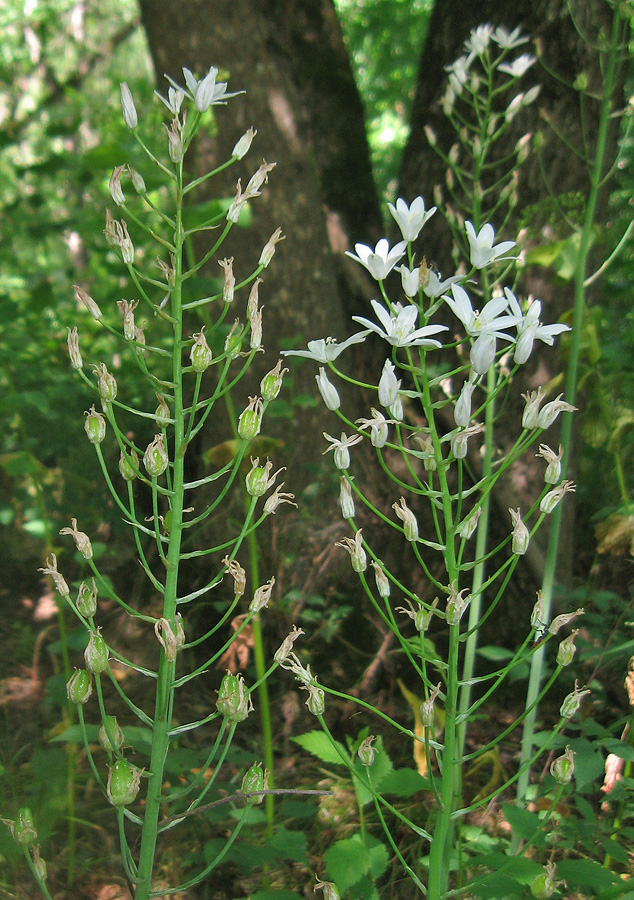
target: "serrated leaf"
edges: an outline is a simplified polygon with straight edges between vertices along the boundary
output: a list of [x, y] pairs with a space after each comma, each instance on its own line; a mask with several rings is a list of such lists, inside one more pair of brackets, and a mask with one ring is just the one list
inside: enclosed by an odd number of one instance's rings
[[541, 820], [537, 815], [515, 805], [510, 803], [503, 803], [502, 807], [504, 815], [511, 827], [514, 834], [522, 839], [529, 839], [540, 828]]
[[381, 794], [392, 794], [403, 797], [409, 797], [419, 791], [428, 790], [431, 788], [430, 782], [415, 770], [410, 768], [394, 769], [386, 775], [381, 784]]
[[[344, 765], [344, 761], [335, 748], [330, 740], [324, 732], [315, 730], [299, 736], [291, 738], [292, 740], [304, 749], [324, 762], [330, 764]], [[335, 742], [337, 748], [339, 748], [346, 758], [348, 755], [343, 745], [339, 742]]]
[[569, 888], [578, 886], [586, 890], [590, 888], [597, 890], [606, 890], [618, 882], [617, 876], [593, 860], [587, 859], [567, 860], [561, 860], [557, 865], [556, 872], [557, 877], [565, 880]]
[[338, 841], [327, 851], [324, 857], [326, 872], [329, 879], [335, 882], [339, 890], [342, 894], [363, 876], [370, 872], [372, 861], [371, 852], [357, 840], [353, 838]]
[[290, 830], [283, 827], [279, 827], [267, 845], [271, 850], [272, 854], [278, 859], [283, 860], [289, 860], [304, 864], [308, 864], [307, 848], [307, 840], [305, 834], [302, 832]]

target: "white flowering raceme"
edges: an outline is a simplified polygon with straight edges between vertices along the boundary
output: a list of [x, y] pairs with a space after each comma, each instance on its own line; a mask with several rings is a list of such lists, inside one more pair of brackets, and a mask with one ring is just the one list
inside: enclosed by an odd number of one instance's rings
[[293, 350], [281, 351], [281, 355], [286, 356], [295, 356], [308, 358], [321, 363], [327, 363], [334, 360], [348, 347], [354, 344], [363, 342], [369, 333], [368, 329], [352, 336], [339, 345], [333, 337], [309, 341], [307, 345], [308, 350]]
[[508, 50], [513, 49], [525, 43], [530, 39], [521, 35], [519, 26], [514, 29], [511, 33], [503, 26], [497, 26], [490, 38], [502, 49]]
[[502, 255], [515, 246], [516, 241], [504, 241], [497, 245], [493, 245], [495, 234], [493, 227], [490, 223], [486, 223], [476, 235], [474, 225], [468, 220], [465, 225], [470, 248], [470, 259], [473, 266], [478, 269], [484, 268], [499, 259], [508, 259]]
[[406, 202], [401, 198], [397, 199], [396, 206], [390, 203], [388, 207], [400, 230], [404, 241], [409, 242], [415, 241], [427, 220], [434, 214], [437, 209], [434, 205], [430, 210], [425, 210], [425, 204], [423, 198], [419, 196], [408, 206]]
[[415, 329], [415, 325], [419, 311], [417, 307], [410, 304], [404, 307], [400, 302], [392, 305], [392, 313], [375, 300], [371, 300], [371, 304], [376, 315], [384, 328], [381, 328], [366, 318], [358, 316], [352, 316], [353, 320], [366, 327], [393, 345], [399, 347], [419, 346], [425, 349], [437, 348], [442, 346], [440, 342], [429, 337], [431, 335], [449, 329], [443, 325], [430, 325]]
[[519, 320], [517, 324], [517, 340], [514, 355], [514, 361], [519, 364], [524, 364], [528, 359], [532, 351], [535, 340], [539, 340], [550, 346], [554, 345], [554, 337], [571, 328], [564, 324], [542, 325], [539, 320], [541, 312], [541, 301], [535, 300], [531, 303], [525, 315], [523, 315], [520, 305], [514, 294], [508, 287], [504, 291], [511, 311]]
[[374, 250], [366, 245], [359, 243], [355, 244], [356, 255], [350, 251], [346, 251], [346, 255], [363, 265], [377, 281], [383, 281], [406, 252], [406, 241], [397, 242], [391, 250], [387, 239], [379, 240]]
[[466, 41], [464, 45], [468, 52], [479, 56], [486, 50], [493, 34], [493, 27], [489, 24], [482, 24], [470, 31], [470, 38]]
[[472, 54], [468, 56], [464, 55], [459, 58], [450, 64], [445, 66], [445, 70], [449, 75], [449, 84], [454, 95], [460, 95], [468, 79], [468, 70], [473, 60]]

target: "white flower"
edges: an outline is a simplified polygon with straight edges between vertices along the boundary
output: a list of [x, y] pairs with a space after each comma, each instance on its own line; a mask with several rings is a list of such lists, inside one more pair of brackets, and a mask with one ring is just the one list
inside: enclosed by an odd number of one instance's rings
[[138, 124], [138, 118], [132, 94], [126, 82], [120, 84], [120, 88], [122, 112], [125, 124], [129, 129], [134, 130]]
[[418, 267], [411, 270], [404, 264], [396, 268], [401, 274], [401, 282], [403, 291], [408, 298], [412, 298], [417, 295], [420, 285], [420, 268]]
[[319, 367], [319, 373], [315, 377], [319, 391], [326, 406], [330, 411], [334, 411], [338, 409], [341, 402], [337, 391], [333, 384], [328, 379], [323, 367]]
[[349, 437], [343, 431], [339, 440], [324, 432], [323, 435], [331, 444], [323, 453], [322, 455], [332, 450], [334, 451], [334, 459], [336, 467], [340, 470], [345, 470], [349, 468], [351, 462], [350, 457], [349, 448], [362, 440], [362, 435], [357, 434]]
[[366, 245], [359, 243], [355, 244], [356, 255], [346, 250], [346, 255], [363, 265], [377, 281], [384, 280], [392, 269], [405, 253], [407, 244], [403, 241], [399, 242], [390, 250], [388, 241], [384, 238], [379, 240], [374, 250]]
[[511, 63], [503, 63], [498, 66], [499, 71], [504, 72], [514, 78], [519, 78], [535, 63], [536, 59], [529, 54], [523, 54]]
[[468, 425], [471, 417], [472, 394], [475, 387], [475, 383], [471, 381], [466, 381], [463, 386], [460, 394], [455, 404], [454, 411], [454, 419], [457, 426], [463, 428]]
[[380, 404], [387, 409], [397, 402], [401, 381], [397, 380], [394, 372], [395, 368], [392, 362], [386, 358], [378, 386], [378, 397]]
[[501, 315], [507, 308], [508, 302], [505, 297], [495, 297], [486, 304], [482, 311], [474, 311], [467, 293], [460, 285], [452, 285], [453, 299], [445, 294], [443, 298], [464, 325], [468, 335], [475, 340], [472, 346], [470, 359], [472, 367], [477, 374], [482, 375], [487, 372], [495, 357], [497, 337], [513, 342], [513, 338], [502, 330], [517, 323], [517, 316]]
[[507, 50], [513, 49], [527, 42], [529, 37], [520, 36], [520, 26], [516, 27], [511, 33], [503, 26], [498, 26], [491, 36], [492, 40], [497, 43], [500, 48]]
[[460, 95], [468, 77], [468, 69], [473, 59], [472, 55], [468, 56], [464, 55], [459, 58], [449, 65], [445, 66], [445, 71], [449, 72], [449, 83], [455, 95]]
[[482, 269], [499, 258], [507, 259], [501, 255], [515, 246], [516, 241], [506, 241], [499, 244], [494, 247], [493, 242], [495, 234], [493, 228], [490, 223], [486, 223], [476, 236], [473, 224], [469, 221], [466, 221], [465, 226], [470, 247], [470, 257], [472, 265], [478, 269]]
[[454, 284], [461, 280], [461, 276], [456, 275], [442, 281], [440, 280], [441, 276], [436, 274], [433, 270], [429, 269], [427, 275], [426, 283], [422, 284], [423, 292], [429, 299], [434, 299], [440, 296], [449, 288]]
[[353, 320], [367, 327], [394, 346], [401, 347], [419, 346], [425, 349], [437, 348], [442, 346], [440, 342], [429, 338], [430, 335], [446, 330], [448, 326], [438, 325], [429, 325], [413, 330], [418, 316], [418, 308], [411, 304], [404, 307], [398, 302], [393, 305], [394, 314], [392, 314], [374, 299], [371, 303], [377, 317], [383, 326], [383, 329], [364, 317], [352, 316]]
[[533, 301], [524, 316], [517, 298], [509, 288], [505, 288], [504, 291], [513, 315], [519, 319], [517, 326], [517, 341], [514, 356], [514, 361], [519, 364], [524, 364], [528, 359], [532, 351], [535, 339], [541, 340], [551, 347], [554, 343], [554, 336], [571, 329], [566, 324], [556, 324], [547, 326], [540, 323], [539, 318], [541, 311], [541, 302], [537, 300]]
[[336, 359], [348, 346], [362, 342], [368, 335], [370, 331], [363, 331], [352, 336], [339, 345], [334, 338], [330, 337], [323, 339], [308, 341], [307, 350], [297, 350], [281, 351], [281, 355], [286, 356], [296, 356], [309, 358], [321, 363], [327, 363]]
[[[241, 91], [227, 94], [227, 82], [216, 83], [218, 69], [212, 66], [205, 77], [199, 82], [188, 68], [183, 67], [183, 73], [188, 90], [183, 92], [194, 101], [196, 108], [199, 112], [205, 112], [211, 105], [225, 104], [227, 100], [245, 92]], [[166, 77], [169, 82], [177, 91], [183, 91], [167, 74]]]
[[358, 418], [355, 423], [359, 425], [361, 430], [366, 428], [369, 429], [371, 444], [377, 448], [382, 448], [387, 441], [388, 435], [388, 424], [394, 424], [394, 420], [386, 419], [382, 413], [374, 408], [371, 408], [372, 418]]
[[398, 199], [395, 206], [390, 203], [388, 207], [402, 234], [404, 241], [411, 242], [416, 240], [422, 228], [426, 222], [435, 212], [438, 207], [433, 207], [428, 211], [425, 210], [425, 204], [423, 198], [419, 196], [412, 203], [409, 207], [405, 201], [401, 198]]
[[493, 33], [493, 27], [489, 24], [483, 24], [471, 30], [470, 37], [465, 43], [465, 50], [478, 56], [482, 54], [488, 45]]
[[544, 430], [550, 427], [562, 411], [569, 412], [575, 412], [577, 408], [561, 399], [564, 393], [560, 393], [556, 399], [544, 405], [537, 417], [536, 426]]
[[181, 108], [182, 102], [185, 96], [185, 91], [180, 88], [169, 87], [168, 92], [168, 99], [165, 99], [158, 91], [154, 91], [156, 95], [176, 117], [178, 115]]

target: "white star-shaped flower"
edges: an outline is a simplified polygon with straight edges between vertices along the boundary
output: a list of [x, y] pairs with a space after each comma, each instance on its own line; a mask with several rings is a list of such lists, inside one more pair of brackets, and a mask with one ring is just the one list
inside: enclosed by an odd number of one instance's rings
[[353, 316], [353, 320], [367, 327], [394, 346], [401, 347], [419, 346], [426, 350], [443, 346], [439, 341], [430, 339], [430, 335], [446, 330], [448, 326], [438, 325], [430, 325], [415, 329], [415, 325], [419, 310], [413, 305], [403, 306], [399, 303], [393, 304], [393, 314], [375, 300], [371, 300], [371, 304], [383, 328], [363, 317]]
[[205, 77], [199, 82], [190, 70], [183, 66], [183, 73], [187, 87], [185, 91], [169, 76], [165, 76], [172, 86], [178, 91], [184, 93], [194, 101], [196, 108], [199, 112], [205, 112], [211, 105], [225, 104], [227, 100], [245, 92], [241, 91], [227, 94], [227, 82], [216, 83], [218, 69], [212, 66]]
[[535, 340], [540, 340], [550, 346], [554, 345], [554, 337], [570, 329], [566, 324], [541, 325], [539, 318], [541, 313], [541, 301], [535, 300], [531, 303], [525, 315], [523, 315], [520, 305], [514, 294], [509, 288], [504, 288], [505, 294], [512, 313], [517, 318], [517, 340], [514, 355], [514, 361], [521, 365], [527, 361], [532, 351]]
[[520, 35], [520, 26], [516, 27], [511, 33], [503, 26], [498, 26], [491, 36], [492, 40], [497, 43], [500, 48], [507, 50], [513, 49], [529, 41], [528, 37]]
[[514, 78], [520, 78], [535, 63], [536, 59], [529, 54], [523, 54], [511, 63], [503, 63], [498, 66], [499, 71], [504, 72]]
[[307, 346], [308, 350], [293, 350], [281, 351], [281, 355], [286, 356], [294, 356], [305, 357], [324, 364], [333, 361], [348, 347], [354, 344], [363, 342], [369, 333], [369, 329], [352, 336], [339, 345], [333, 337], [309, 341]]
[[486, 304], [481, 311], [474, 311], [467, 293], [460, 285], [452, 285], [453, 298], [448, 295], [442, 297], [463, 324], [467, 333], [473, 340], [470, 356], [470, 360], [473, 370], [480, 375], [485, 374], [494, 362], [496, 350], [496, 342], [498, 338], [514, 343], [514, 338], [506, 333], [503, 329], [514, 326], [518, 323], [518, 316], [504, 314], [508, 306], [507, 297], [495, 297]]
[[426, 211], [423, 198], [419, 196], [414, 199], [410, 206], [401, 198], [397, 199], [396, 206], [390, 203], [388, 207], [402, 234], [404, 241], [409, 242], [415, 241], [427, 220], [434, 214], [437, 209], [435, 206]]
[[474, 225], [468, 220], [465, 225], [470, 248], [470, 259], [473, 266], [477, 269], [481, 269], [500, 258], [507, 259], [502, 255], [515, 246], [516, 241], [505, 241], [495, 246], [493, 244], [495, 233], [491, 223], [485, 224], [476, 236]]
[[406, 252], [406, 241], [398, 242], [391, 250], [387, 240], [384, 238], [379, 240], [374, 250], [369, 246], [359, 243], [355, 244], [356, 255], [350, 251], [346, 251], [346, 255], [363, 265], [377, 281], [384, 280], [396, 264]]

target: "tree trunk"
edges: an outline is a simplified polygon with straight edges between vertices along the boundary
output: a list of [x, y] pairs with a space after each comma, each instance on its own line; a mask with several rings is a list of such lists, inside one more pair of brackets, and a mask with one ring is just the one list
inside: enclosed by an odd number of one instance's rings
[[[248, 157], [213, 180], [214, 195], [234, 196], [236, 178], [241, 175], [243, 187], [262, 158], [277, 164], [261, 197], [252, 204], [253, 218], [249, 228], [234, 229], [222, 255], [234, 255], [237, 280], [252, 271], [269, 236], [280, 225], [286, 235], [265, 275], [259, 294], [264, 310], [265, 361], [259, 360], [249, 392], [257, 392], [260, 375], [274, 364], [282, 337], [285, 347], [303, 348], [308, 340], [331, 335], [342, 341], [349, 332], [348, 307], [354, 304], [354, 289], [349, 289], [343, 250], [360, 236], [370, 239], [381, 225], [373, 184], [361, 105], [331, 0], [287, 0], [282, 3], [217, 0], [213, 4], [200, 0], [177, 5], [159, 0], [141, 0], [141, 11], [160, 88], [164, 72], [182, 84], [181, 65], [202, 76], [213, 63], [229, 81], [229, 90], [246, 89], [245, 95], [216, 110], [217, 127], [198, 148], [201, 168], [227, 159], [240, 135], [251, 125], [259, 130]], [[302, 462], [305, 482], [308, 470], [319, 461], [321, 447], [314, 437], [329, 426], [322, 403], [317, 408], [293, 407], [293, 422], [285, 422], [283, 429], [295, 459]], [[315, 364], [293, 365], [293, 395], [315, 394]], [[269, 433], [276, 425], [266, 422]]]

